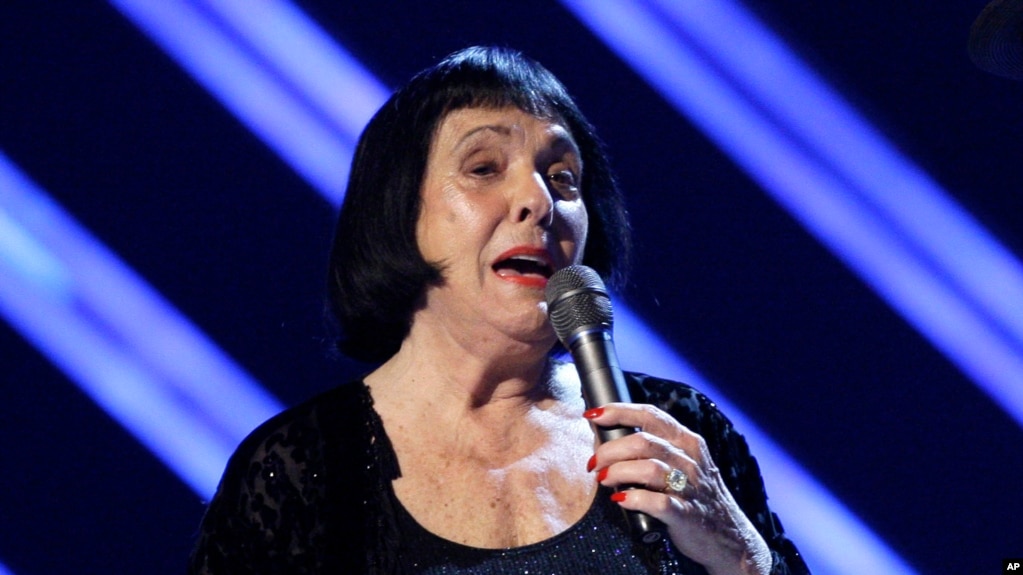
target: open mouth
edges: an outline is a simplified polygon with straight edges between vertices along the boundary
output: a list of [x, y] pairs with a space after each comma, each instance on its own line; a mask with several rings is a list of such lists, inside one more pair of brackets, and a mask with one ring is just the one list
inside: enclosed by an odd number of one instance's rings
[[553, 267], [547, 259], [539, 255], [525, 254], [516, 254], [500, 260], [493, 265], [494, 271], [503, 278], [520, 278], [546, 282], [554, 272]]

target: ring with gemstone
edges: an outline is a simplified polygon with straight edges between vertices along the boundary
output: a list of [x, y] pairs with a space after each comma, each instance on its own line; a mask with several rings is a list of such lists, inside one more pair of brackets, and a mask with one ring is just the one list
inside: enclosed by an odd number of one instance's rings
[[677, 493], [681, 493], [685, 488], [687, 486], [688, 480], [687, 476], [681, 470], [673, 468], [666, 474], [665, 479], [666, 486], [664, 492], [671, 491]]

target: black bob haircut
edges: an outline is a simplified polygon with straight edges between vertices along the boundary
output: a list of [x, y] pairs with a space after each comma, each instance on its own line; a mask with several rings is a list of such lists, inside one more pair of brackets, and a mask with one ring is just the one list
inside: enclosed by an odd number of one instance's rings
[[465, 108], [498, 108], [513, 106], [539, 118], [558, 120], [569, 130], [581, 151], [583, 167], [582, 196], [590, 222], [583, 262], [599, 273], [611, 289], [624, 287], [631, 243], [625, 207], [600, 140], [562, 85], [548, 70], [515, 50], [493, 47], [470, 47], [450, 55], [436, 65], [417, 74], [376, 113], [360, 137], [349, 178], [346, 195], [337, 221], [328, 270], [328, 309], [341, 331], [337, 346], [341, 352], [361, 362], [382, 362], [396, 353], [409, 330], [414, 312], [427, 286], [441, 282], [441, 271], [423, 259], [416, 242], [416, 225], [420, 214], [421, 188], [434, 131], [449, 112]]

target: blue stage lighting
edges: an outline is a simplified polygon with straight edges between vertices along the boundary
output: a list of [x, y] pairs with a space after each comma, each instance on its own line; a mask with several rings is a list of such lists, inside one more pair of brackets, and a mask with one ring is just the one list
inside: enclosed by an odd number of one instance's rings
[[797, 543], [812, 572], [818, 575], [852, 575], [868, 573], [881, 573], [893, 575], [909, 575], [916, 573], [854, 514], [804, 469], [748, 417], [653, 332], [628, 307], [615, 303], [615, 340], [623, 368], [637, 370], [687, 382], [703, 392], [714, 401], [745, 436], [759, 463], [773, 510], [783, 518], [788, 533]]
[[[221, 15], [215, 12], [221, 5], [175, 0], [112, 0], [112, 4], [170, 54], [199, 82], [291, 167], [332, 203], [339, 203], [344, 191], [356, 133], [351, 132], [357, 123], [368, 121], [361, 98], [372, 97], [363, 84], [353, 91], [346, 88], [347, 76], [327, 75], [327, 69], [351, 70], [350, 59], [338, 52], [322, 53], [318, 49], [324, 42], [310, 35], [307, 41], [287, 46], [268, 42], [275, 34], [280, 38], [304, 37], [303, 28], [295, 29], [297, 18], [288, 9], [271, 9], [271, 3], [249, 3], [250, 17], [236, 23], [222, 18], [237, 17], [237, 10]], [[279, 20], [267, 20], [253, 31], [252, 26], [265, 16], [277, 16]], [[334, 89], [335, 103], [325, 102], [325, 94]], [[343, 109], [349, 101], [358, 106], [352, 113]], [[305, 65], [304, 72], [294, 72], [303, 61]], [[322, 71], [312, 67], [312, 63], [325, 66]], [[323, 75], [310, 74], [315, 70]]]
[[794, 56], [779, 40], [733, 1], [674, 2], [663, 0], [595, 3], [567, 0], [563, 3], [571, 9], [672, 103], [721, 147], [767, 191], [1023, 426], [1023, 309], [1023, 265], [947, 196], [925, 173], [902, 156]]
[[230, 453], [247, 433], [282, 407], [132, 271], [68, 215], [0, 153], [0, 308], [6, 319], [84, 391], [150, 449], [200, 495], [211, 497]]

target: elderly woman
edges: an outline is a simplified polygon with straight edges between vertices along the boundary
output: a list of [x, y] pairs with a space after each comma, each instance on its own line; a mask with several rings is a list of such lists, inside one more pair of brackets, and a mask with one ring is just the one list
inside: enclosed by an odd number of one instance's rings
[[[686, 385], [631, 373], [626, 375], [633, 402], [585, 408], [575, 368], [559, 358], [557, 341], [545, 311], [544, 286], [555, 271], [582, 262], [613, 284], [622, 279], [629, 242], [624, 207], [597, 138], [561, 84], [540, 65], [506, 49], [470, 47], [416, 76], [384, 105], [362, 134], [338, 223], [329, 270], [330, 307], [342, 330], [341, 351], [376, 366], [368, 374], [276, 416], [251, 434], [233, 456], [206, 516], [191, 564], [192, 573], [408, 573], [447, 574], [550, 573], [681, 574], [808, 573], [804, 563], [768, 507], [758, 468], [744, 441], [709, 399]], [[642, 512], [657, 519], [667, 537], [648, 545], [634, 537], [622, 509]], [[594, 429], [612, 426], [636, 427], [640, 432], [601, 444]]]

